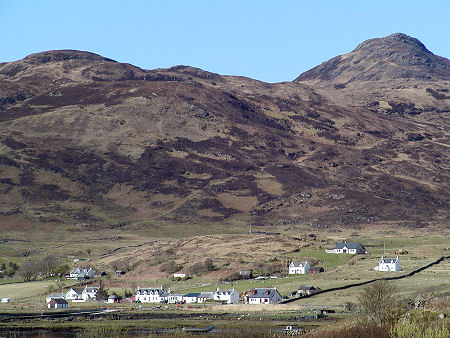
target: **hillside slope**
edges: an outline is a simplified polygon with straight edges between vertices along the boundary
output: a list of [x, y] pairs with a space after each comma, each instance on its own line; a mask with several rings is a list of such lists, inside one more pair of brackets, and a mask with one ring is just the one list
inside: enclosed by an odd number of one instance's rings
[[[221, 222], [225, 230], [236, 221], [256, 225], [273, 225], [327, 227], [363, 226], [374, 223], [391, 223], [415, 227], [448, 225], [448, 143], [449, 83], [448, 60], [430, 55], [433, 71], [419, 63], [409, 70], [413, 76], [388, 78], [391, 70], [375, 81], [364, 69], [336, 71], [344, 62], [342, 56], [335, 64], [335, 75], [328, 64], [303, 74], [293, 82], [270, 84], [242, 77], [223, 76], [187, 66], [178, 66], [167, 69], [145, 70], [86, 52], [63, 50], [33, 54], [20, 61], [0, 64], [0, 228], [26, 229], [37, 225], [50, 227], [66, 224], [83, 228], [119, 227], [140, 228], [162, 221], [174, 223]], [[372, 54], [361, 57], [360, 64], [383, 59], [391, 65], [387, 55], [376, 53], [377, 45], [368, 40], [351, 53], [370, 50]], [[397, 51], [396, 59], [408, 58], [412, 51], [393, 44], [390, 48]], [[351, 76], [349, 72], [361, 72], [361, 77]]]

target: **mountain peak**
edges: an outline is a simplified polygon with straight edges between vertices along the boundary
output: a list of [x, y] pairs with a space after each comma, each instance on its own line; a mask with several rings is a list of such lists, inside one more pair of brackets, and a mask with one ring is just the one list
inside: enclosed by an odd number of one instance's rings
[[362, 82], [371, 83], [378, 81], [389, 81], [403, 79], [419, 79], [423, 80], [444, 79], [450, 79], [450, 60], [437, 56], [428, 50], [423, 43], [417, 39], [402, 33], [396, 33], [385, 37], [366, 40], [360, 44], [350, 53], [333, 58], [302, 74], [294, 81], [299, 82], [306, 81], [310, 84], [317, 84], [324, 87], [340, 85], [340, 87]]
[[422, 52], [431, 53], [425, 46], [425, 45], [416, 38], [407, 35], [403, 33], [395, 33], [385, 37], [379, 38], [370, 39], [363, 42], [356, 47], [355, 51], [367, 48], [382, 47], [389, 47], [397, 46], [395, 47], [403, 46], [403, 47], [407, 46], [410, 48], [415, 49]]
[[51, 51], [46, 51], [32, 54], [27, 56], [24, 60], [25, 60], [32, 64], [42, 64], [50, 62], [66, 61], [75, 60], [98, 61], [109, 61], [116, 62], [113, 60], [94, 53], [84, 51], [72, 50], [49, 50]]

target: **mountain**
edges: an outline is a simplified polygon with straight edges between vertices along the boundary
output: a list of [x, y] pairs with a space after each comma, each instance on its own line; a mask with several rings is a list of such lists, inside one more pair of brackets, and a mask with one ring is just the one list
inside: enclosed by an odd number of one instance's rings
[[417, 40], [402, 34], [395, 34], [385, 38], [366, 41], [349, 54], [335, 58], [299, 76], [295, 81], [272, 84], [236, 76], [224, 76], [188, 66], [178, 66], [166, 69], [145, 70], [91, 53], [71, 50], [51, 51], [33, 54], [19, 61], [0, 64], [0, 229], [27, 229], [36, 225], [46, 228], [69, 226], [79, 230], [107, 227], [144, 229], [161, 225], [173, 226], [203, 223], [227, 231], [239, 224], [247, 224], [295, 229], [302, 226], [337, 229], [382, 224], [404, 225], [409, 227], [448, 226], [448, 167], [449, 60], [432, 54]]

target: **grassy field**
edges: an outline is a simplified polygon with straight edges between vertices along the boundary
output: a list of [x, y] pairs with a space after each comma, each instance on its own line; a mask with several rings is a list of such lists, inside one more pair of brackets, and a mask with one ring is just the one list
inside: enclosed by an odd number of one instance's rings
[[[235, 287], [240, 293], [258, 287], [277, 287], [282, 295], [288, 295], [302, 285], [310, 285], [325, 289], [376, 278], [399, 275], [425, 265], [443, 255], [448, 254], [449, 240], [445, 234], [406, 231], [402, 234], [385, 228], [369, 228], [364, 232], [357, 233], [353, 231], [315, 233], [315, 237], [307, 236], [307, 230], [301, 235], [278, 229], [265, 229], [284, 233], [280, 235], [272, 235], [239, 233], [219, 234], [219, 226], [209, 228], [211, 233], [194, 236], [197, 232], [201, 233], [207, 225], [200, 225], [190, 232], [190, 236], [183, 237], [189, 226], [179, 225], [172, 227], [172, 236], [167, 232], [167, 224], [143, 230], [104, 229], [100, 231], [90, 231], [68, 226], [60, 229], [35, 229], [26, 234], [9, 232], [2, 234], [3, 240], [0, 245], [0, 263], [16, 262], [19, 266], [28, 259], [39, 259], [51, 253], [58, 257], [61, 264], [66, 264], [71, 268], [78, 266], [90, 266], [110, 274], [101, 280], [110, 293], [114, 292], [123, 295], [125, 289], [134, 290], [139, 286], [144, 287], [163, 286], [177, 293], [200, 291], [214, 291], [217, 287], [224, 288]], [[0, 279], [0, 297], [12, 298], [12, 304], [0, 304], [0, 311], [17, 310], [24, 308], [39, 310], [45, 308], [44, 299], [50, 287], [57, 288], [55, 280], [50, 280], [19, 283], [17, 277]], [[427, 289], [433, 288], [439, 293], [450, 292], [449, 281], [449, 262], [444, 262], [410, 278], [395, 282], [400, 293], [412, 297]], [[326, 306], [343, 307], [346, 302], [356, 302], [360, 288], [352, 288], [344, 291], [320, 295], [287, 305], [287, 309], [306, 310]], [[173, 281], [169, 273], [161, 270], [161, 265], [170, 260], [182, 265], [185, 271], [192, 264], [204, 261], [206, 257], [213, 258], [215, 269], [196, 274], [186, 281]], [[243, 269], [253, 269], [256, 274], [266, 270], [272, 266], [281, 266], [281, 270], [271, 274], [280, 277], [263, 280], [243, 280], [227, 283], [220, 282], [231, 274]], [[392, 258], [397, 249], [408, 250], [409, 254], [400, 257], [403, 269], [401, 273], [387, 273], [372, 271], [382, 254]], [[354, 256], [325, 253], [325, 249], [333, 248], [336, 241], [345, 240], [360, 241], [371, 254]], [[326, 269], [323, 273], [283, 277], [291, 260], [308, 260]], [[126, 261], [127, 274], [121, 277], [114, 276], [114, 268]], [[256, 311], [254, 307], [244, 306], [243, 310]], [[221, 311], [227, 307], [213, 307], [214, 311]], [[73, 282], [67, 281], [65, 285], [66, 290]], [[91, 305], [80, 305], [70, 304], [74, 307]], [[74, 258], [83, 260], [75, 263]]]

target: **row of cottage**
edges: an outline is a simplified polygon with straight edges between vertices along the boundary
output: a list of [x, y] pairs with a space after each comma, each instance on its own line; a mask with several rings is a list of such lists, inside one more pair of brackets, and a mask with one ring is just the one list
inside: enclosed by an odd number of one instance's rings
[[[162, 287], [158, 288], [138, 288], [134, 297], [130, 297], [127, 301], [139, 303], [167, 303], [169, 304], [184, 303], [188, 304], [193, 303], [218, 302], [226, 304], [235, 304], [241, 302], [241, 296], [243, 302], [249, 304], [271, 304], [280, 302], [283, 298], [278, 291], [276, 287], [270, 288], [256, 288], [244, 293], [240, 295], [236, 289], [222, 289], [218, 288], [213, 292], [203, 292], [182, 294], [172, 293], [170, 289], [166, 290]], [[78, 302], [83, 302], [89, 300], [96, 300], [97, 293], [100, 287], [89, 287], [87, 286], [83, 289], [72, 288], [65, 293], [58, 293], [47, 296], [46, 301], [49, 308], [63, 308], [69, 306], [67, 301]], [[109, 303], [115, 303], [119, 299], [114, 295], [110, 295], [107, 301]], [[302, 290], [305, 288], [300, 286], [299, 291]]]

